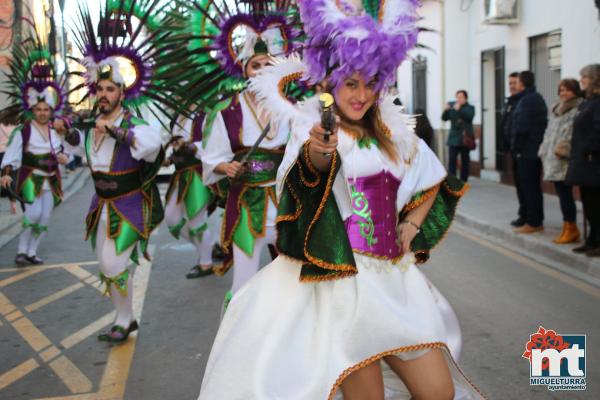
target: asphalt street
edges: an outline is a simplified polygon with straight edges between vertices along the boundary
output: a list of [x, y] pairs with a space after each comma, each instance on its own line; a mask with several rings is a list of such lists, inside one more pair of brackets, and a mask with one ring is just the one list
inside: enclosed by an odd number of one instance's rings
[[[223, 297], [230, 284], [230, 276], [223, 278], [213, 276], [188, 281], [184, 276], [193, 263], [194, 251], [192, 247], [171, 237], [163, 225], [151, 239], [153, 260], [138, 267], [136, 274], [136, 313], [140, 322], [140, 330], [126, 345], [110, 347], [96, 340], [96, 335], [109, 327], [112, 320], [112, 307], [108, 298], [102, 297], [97, 278], [98, 267], [89, 244], [83, 241], [83, 221], [93, 186], [88, 182], [85, 187], [56, 210], [51, 221], [48, 235], [40, 246], [39, 254], [47, 263], [41, 267], [16, 268], [13, 264], [17, 239], [0, 248], [0, 400], [57, 399], [125, 399], [130, 400], [195, 399], [198, 394], [205, 366], [218, 325]], [[480, 239], [472, 231], [456, 226], [434, 253], [431, 260], [421, 268], [456, 309], [463, 331], [463, 350], [460, 365], [472, 382], [491, 399], [600, 399], [600, 320], [599, 316], [600, 290], [490, 242]], [[529, 362], [521, 356], [530, 337], [540, 326], [564, 334], [587, 334], [586, 369], [587, 390], [580, 392], [552, 392], [542, 386], [529, 386]]]

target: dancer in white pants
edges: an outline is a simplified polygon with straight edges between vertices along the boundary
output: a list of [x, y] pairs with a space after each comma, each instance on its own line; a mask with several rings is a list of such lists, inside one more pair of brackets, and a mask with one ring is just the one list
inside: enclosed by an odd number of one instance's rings
[[[181, 67], [187, 56], [187, 38], [178, 36], [169, 38], [169, 46], [161, 46], [169, 33], [163, 30], [169, 22], [160, 19], [166, 15], [157, 13], [153, 2], [131, 0], [118, 20], [126, 26], [133, 24], [139, 28], [118, 33], [113, 29], [106, 29], [99, 33], [85, 4], [81, 5], [80, 20], [82, 24], [77, 40], [83, 57], [77, 60], [84, 69], [88, 94], [94, 97], [99, 115], [95, 120], [95, 127], [84, 132], [70, 129], [66, 139], [81, 154], [85, 154], [94, 179], [95, 193], [86, 220], [87, 234], [99, 258], [100, 276], [106, 286], [116, 310], [116, 319], [111, 329], [98, 337], [100, 341], [123, 342], [138, 326], [132, 309], [134, 268], [129, 261], [138, 264], [138, 250], [149, 260], [147, 249], [150, 236], [163, 219], [164, 213], [157, 184], [155, 179], [164, 159], [160, 130], [135, 116], [148, 109], [156, 115], [180, 112], [174, 99]], [[114, 8], [101, 7], [99, 19], [106, 22], [114, 19]], [[152, 32], [152, 41], [147, 38], [148, 31]]]
[[212, 248], [215, 243], [216, 236], [208, 223], [208, 209], [214, 197], [210, 189], [202, 183], [202, 164], [200, 157], [199, 150], [202, 144], [202, 133], [200, 127], [203, 118], [189, 119], [181, 116], [174, 130], [171, 145], [173, 152], [168, 158], [169, 162], [175, 165], [176, 170], [171, 178], [166, 198], [165, 219], [171, 233], [176, 239], [182, 237], [196, 247], [196, 263], [186, 276], [189, 280], [213, 274], [212, 261]]
[[0, 113], [8, 121], [19, 121], [23, 124], [13, 130], [0, 166], [0, 187], [10, 188], [12, 184], [12, 172], [19, 169], [14, 190], [17, 198], [24, 205], [23, 230], [19, 238], [18, 251], [15, 261], [18, 265], [44, 263], [37, 254], [37, 250], [48, 224], [53, 208], [62, 201], [62, 191], [59, 164], [69, 163], [69, 156], [63, 150], [62, 139], [53, 128], [51, 121], [53, 116], [60, 112], [65, 100], [64, 90], [60, 84], [54, 81], [55, 73], [49, 51], [36, 37], [21, 41], [13, 50], [6, 84], [9, 103]]
[[12, 181], [11, 174], [12, 170], [20, 169], [17, 178], [16, 191], [26, 205], [22, 225], [24, 229], [19, 237], [17, 254], [15, 261], [17, 265], [32, 264], [42, 264], [43, 260], [37, 255], [37, 249], [48, 228], [48, 224], [52, 211], [62, 200], [62, 189], [58, 164], [65, 164], [69, 162], [69, 156], [63, 152], [62, 139], [51, 126], [49, 121], [52, 114], [52, 108], [46, 102], [40, 102], [32, 108], [34, 120], [26, 123], [13, 132], [10, 143], [2, 162], [2, 176], [0, 183], [5, 187], [11, 186]]

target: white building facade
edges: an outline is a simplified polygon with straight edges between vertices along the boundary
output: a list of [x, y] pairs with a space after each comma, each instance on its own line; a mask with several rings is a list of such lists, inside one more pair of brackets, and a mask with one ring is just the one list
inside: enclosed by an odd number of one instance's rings
[[437, 132], [436, 149], [441, 158], [445, 160], [445, 127], [440, 118], [446, 103], [453, 98], [457, 90], [463, 89], [469, 92], [469, 102], [477, 108], [474, 121], [479, 147], [471, 153], [473, 173], [488, 179], [510, 182], [512, 178], [503, 146], [500, 119], [504, 98], [508, 95], [507, 80], [508, 73], [529, 70], [535, 72], [537, 88], [546, 100], [549, 110], [557, 98], [557, 85], [560, 79], [570, 77], [579, 78], [579, 70], [586, 65], [600, 62], [600, 11], [593, 0], [424, 0], [420, 13], [423, 18], [419, 25], [435, 31], [421, 33], [419, 43], [427, 47], [416, 49], [398, 71], [400, 97], [411, 113], [423, 108]]

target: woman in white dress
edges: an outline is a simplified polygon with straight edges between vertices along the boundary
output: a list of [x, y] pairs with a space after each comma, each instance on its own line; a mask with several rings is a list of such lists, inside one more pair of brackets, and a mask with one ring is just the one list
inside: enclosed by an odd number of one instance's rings
[[[410, 37], [416, 16], [411, 1], [389, 1], [373, 14], [394, 23], [380, 26], [360, 7], [339, 8], [341, 3], [318, 0], [299, 3], [309, 40], [304, 64], [294, 60], [277, 64], [253, 82], [254, 89], [279, 119], [291, 121], [291, 137], [276, 179], [279, 204], [277, 223], [279, 256], [236, 293], [222, 322], [206, 368], [199, 399], [408, 399], [478, 399], [483, 397], [462, 373], [455, 361], [460, 351], [460, 331], [451, 307], [417, 267], [448, 230], [458, 201], [466, 189], [463, 183], [448, 175], [434, 153], [408, 128], [409, 119], [381, 91], [413, 42]], [[324, 77], [334, 96], [338, 125], [332, 132], [323, 129], [317, 98], [296, 107], [282, 101], [274, 88], [300, 73], [319, 83]], [[405, 49], [385, 47], [385, 32], [391, 32], [401, 20]], [[343, 45], [355, 49], [345, 59], [334, 59], [344, 51], [329, 39], [342, 37]], [[374, 55], [364, 63], [365, 53]]]

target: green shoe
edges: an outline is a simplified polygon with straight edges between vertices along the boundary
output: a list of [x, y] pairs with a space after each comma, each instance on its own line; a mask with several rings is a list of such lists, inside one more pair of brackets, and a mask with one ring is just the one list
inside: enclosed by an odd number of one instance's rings
[[186, 274], [186, 278], [189, 279], [194, 279], [210, 275], [214, 273], [214, 271], [212, 267], [206, 270], [201, 268], [201, 266], [197, 265], [196, 265]]

